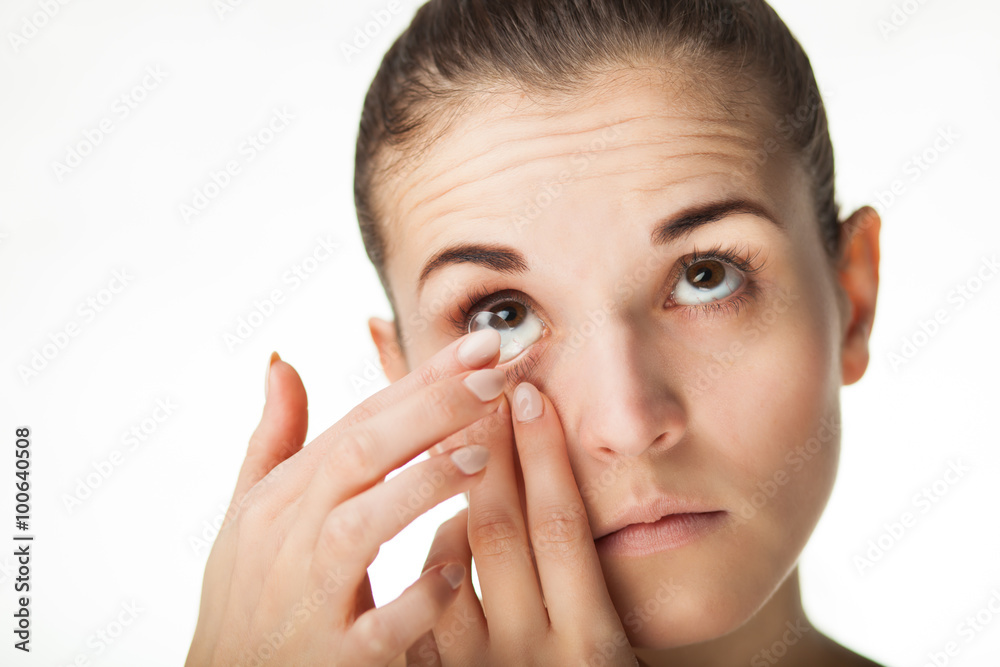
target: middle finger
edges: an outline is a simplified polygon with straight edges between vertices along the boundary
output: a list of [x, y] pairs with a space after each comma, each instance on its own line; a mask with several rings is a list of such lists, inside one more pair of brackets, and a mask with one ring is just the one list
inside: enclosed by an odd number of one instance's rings
[[515, 448], [509, 406], [505, 398], [495, 415], [487, 445], [490, 450], [490, 463], [481, 482], [470, 490], [468, 537], [481, 586], [482, 602], [491, 641], [497, 640], [503, 645], [512, 641], [518, 641], [547, 627], [548, 621], [528, 543], [518, 485], [515, 476]]

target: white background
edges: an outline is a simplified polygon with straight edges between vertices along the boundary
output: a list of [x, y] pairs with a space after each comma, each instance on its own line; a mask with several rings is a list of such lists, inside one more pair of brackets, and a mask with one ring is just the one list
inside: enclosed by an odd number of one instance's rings
[[[65, 665], [82, 655], [96, 665], [182, 665], [194, 629], [207, 550], [193, 543], [223, 511], [263, 402], [263, 374], [269, 353], [276, 349], [302, 374], [310, 399], [309, 441], [386, 381], [352, 385], [378, 362], [365, 319], [391, 314], [357, 232], [352, 193], [354, 143], [362, 99], [382, 55], [418, 5], [411, 1], [349, 62], [341, 49], [385, 2], [246, 1], [226, 12], [211, 0], [69, 2], [22, 43], [10, 42], [31, 21], [43, 24], [39, 0], [5, 0], [0, 8], [0, 436], [0, 539], [12, 545], [14, 427], [26, 424], [33, 428], [33, 653], [13, 651], [13, 547], [0, 547], [0, 664]], [[996, 515], [1000, 446], [996, 428], [1000, 279], [994, 275], [960, 310], [948, 297], [1000, 251], [996, 188], [1000, 5], [989, 0], [909, 1], [898, 31], [883, 35], [878, 22], [890, 20], [895, 3], [884, 0], [776, 0], [773, 4], [809, 52], [828, 106], [837, 159], [839, 197], [846, 213], [871, 202], [883, 213], [881, 282], [870, 368], [861, 382], [843, 390], [843, 461], [834, 497], [801, 561], [806, 609], [820, 628], [851, 647], [889, 665], [919, 665], [954, 640], [961, 651], [948, 665], [994, 665], [1000, 653], [1000, 617], [967, 641], [958, 625], [1000, 595], [1000, 524]], [[435, 527], [465, 504], [461, 497], [436, 508], [383, 548], [371, 571], [377, 605], [386, 603], [417, 577]], [[230, 160], [240, 161], [241, 171], [188, 225], [178, 210]], [[246, 341], [231, 350], [223, 339], [275, 288], [287, 298]], [[100, 656], [87, 640], [133, 601], [143, 609], [134, 623]], [[971, 469], [925, 514], [912, 499], [957, 460]], [[69, 511], [63, 499], [117, 448], [124, 459], [81, 505]], [[295, 117], [251, 162], [239, 150], [248, 135], [264, 128], [277, 108]], [[58, 176], [53, 168], [107, 117], [114, 127], [72, 172]], [[297, 288], [282, 278], [328, 237], [340, 248]], [[132, 452], [123, 448], [122, 434], [152, 417], [158, 400], [176, 403], [176, 410]], [[19, 369], [72, 322], [80, 329], [37, 375], [24, 379]], [[958, 137], [915, 182], [906, 163], [949, 127]], [[107, 288], [117, 270], [133, 277], [92, 320], [78, 306]], [[860, 571], [855, 561], [879, 538], [890, 546], [875, 565]], [[885, 526], [909, 511], [919, 520], [898, 539], [889, 539]], [[942, 308], [949, 319], [931, 336], [919, 335], [921, 323]], [[918, 353], [894, 369], [888, 355], [916, 338]], [[139, 93], [147, 68], [159, 68], [166, 77]], [[898, 178], [905, 186], [894, 202], [876, 197]], [[125, 118], [118, 98], [130, 94], [143, 97]]]

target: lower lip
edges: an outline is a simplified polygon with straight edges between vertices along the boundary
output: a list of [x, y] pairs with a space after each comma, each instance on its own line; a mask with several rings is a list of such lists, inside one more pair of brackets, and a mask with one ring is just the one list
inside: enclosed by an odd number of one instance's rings
[[690, 543], [721, 526], [726, 516], [725, 511], [698, 513], [683, 513], [668, 515], [655, 522], [649, 523], [632, 524], [600, 538], [595, 541], [597, 551], [602, 555], [626, 556], [631, 557], [647, 555], [678, 548]]

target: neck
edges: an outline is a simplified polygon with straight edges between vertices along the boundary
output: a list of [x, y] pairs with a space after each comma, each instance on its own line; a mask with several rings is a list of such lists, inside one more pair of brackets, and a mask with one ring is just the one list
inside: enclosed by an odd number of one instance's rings
[[787, 666], [819, 664], [826, 638], [814, 629], [805, 615], [801, 601], [798, 566], [796, 566], [780, 587], [756, 613], [740, 627], [725, 635], [705, 642], [669, 649], [634, 649], [642, 667], [726, 667], [738, 665], [774, 665], [779, 659]]

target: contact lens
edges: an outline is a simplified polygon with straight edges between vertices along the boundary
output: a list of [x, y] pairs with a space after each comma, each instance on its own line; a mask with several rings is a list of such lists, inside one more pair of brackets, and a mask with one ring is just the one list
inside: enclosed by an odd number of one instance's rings
[[489, 311], [481, 311], [471, 318], [469, 325], [469, 333], [488, 328], [493, 328], [501, 332], [502, 337], [512, 329], [509, 325], [499, 314]]
[[541, 334], [541, 323], [533, 315], [528, 319], [521, 317], [517, 327], [512, 327], [499, 313], [488, 311], [481, 311], [470, 320], [469, 329], [470, 333], [483, 329], [491, 328], [498, 331], [501, 336], [500, 356], [499, 363], [503, 363], [516, 357], [527, 347], [537, 340]]

